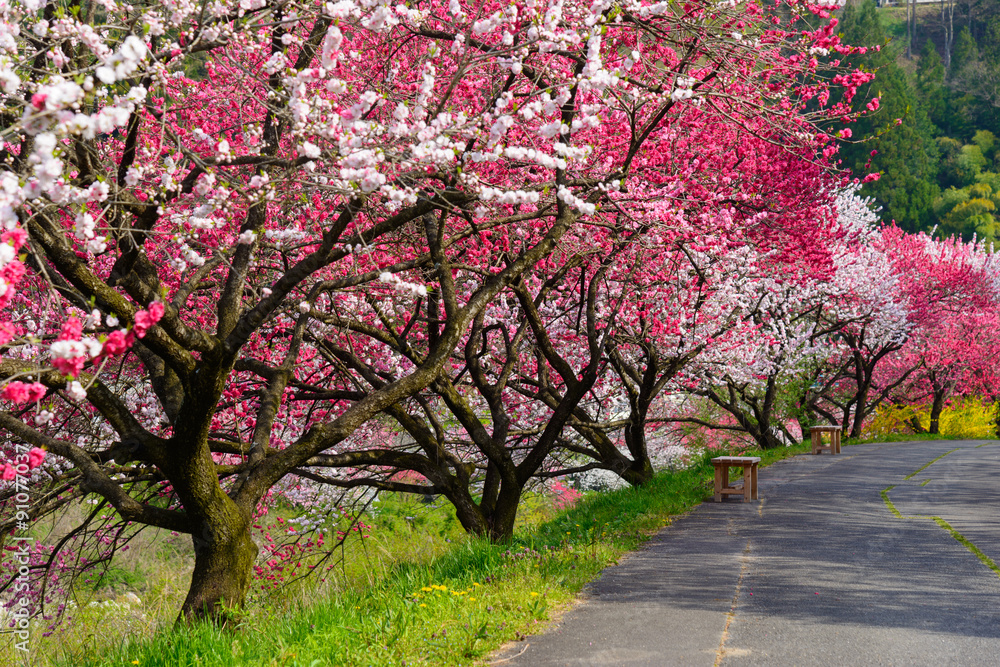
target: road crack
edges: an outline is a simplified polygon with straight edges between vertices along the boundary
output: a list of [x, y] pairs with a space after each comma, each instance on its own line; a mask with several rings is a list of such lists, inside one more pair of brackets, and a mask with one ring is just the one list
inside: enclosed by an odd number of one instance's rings
[[[896, 485], [891, 485], [879, 492], [889, 511], [897, 518], [904, 520], [911, 520], [922, 519], [934, 521], [938, 526], [947, 532], [958, 542], [964, 546], [985, 565], [1000, 577], [1000, 566], [983, 552], [971, 541], [941, 517], [932, 515], [924, 515], [904, 516], [890, 499], [889, 492], [896, 488]], [[918, 473], [949, 454], [960, 449], [956, 448], [944, 453], [922, 466], [912, 473], [906, 476], [903, 480], [910, 480]], [[920, 485], [923, 486], [928, 483], [931, 479], [927, 479]]]
[[731, 610], [727, 613], [725, 624], [716, 653], [716, 660], [713, 667], [719, 667], [726, 655], [727, 651], [725, 644], [728, 638], [730, 625], [735, 616], [737, 607], [741, 592], [744, 577], [749, 568], [749, 556], [751, 549], [751, 540], [748, 538], [746, 546], [743, 551], [740, 560], [741, 565], [738, 579], [731, 604]]

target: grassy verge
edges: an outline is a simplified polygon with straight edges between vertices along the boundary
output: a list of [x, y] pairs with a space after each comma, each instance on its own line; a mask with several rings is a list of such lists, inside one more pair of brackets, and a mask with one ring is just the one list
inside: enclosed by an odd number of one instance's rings
[[475, 663], [505, 642], [530, 632], [554, 610], [569, 604], [582, 587], [605, 567], [638, 545], [675, 515], [702, 501], [707, 492], [711, 465], [703, 463], [687, 471], [657, 477], [649, 486], [587, 497], [576, 507], [535, 528], [520, 531], [513, 543], [501, 546], [470, 538], [455, 539], [448, 550], [424, 562], [385, 564], [384, 573], [348, 594], [333, 595], [323, 600], [303, 600], [301, 604], [278, 614], [261, 606], [248, 615], [246, 631], [229, 632], [202, 625], [162, 632], [153, 638], [129, 644], [102, 657], [63, 663], [78, 665], [160, 665], [174, 667], [189, 665], [454, 665]]
[[[67, 655], [53, 664], [182, 667], [189, 665], [319, 666], [324, 665], [476, 665], [502, 644], [538, 630], [539, 624], [570, 604], [585, 584], [679, 515], [711, 496], [712, 467], [707, 457], [684, 471], [660, 474], [646, 487], [586, 496], [576, 507], [520, 529], [512, 543], [500, 546], [459, 534], [447, 506], [432, 511], [433, 520], [415, 519], [417, 501], [389, 503], [364, 549], [341, 563], [341, 571], [263, 597], [259, 595], [247, 613], [244, 627], [231, 632], [203, 625], [165, 630], [95, 653]], [[763, 466], [811, 449], [804, 443], [773, 450], [746, 452], [761, 456]]]

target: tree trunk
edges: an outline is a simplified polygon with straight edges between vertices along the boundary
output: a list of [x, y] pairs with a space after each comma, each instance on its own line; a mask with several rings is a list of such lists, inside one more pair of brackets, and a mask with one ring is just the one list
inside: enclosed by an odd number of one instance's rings
[[940, 417], [944, 407], [946, 395], [946, 390], [936, 390], [933, 395], [933, 400], [930, 413], [930, 423], [928, 432], [932, 434], [940, 434]]
[[654, 470], [648, 457], [635, 459], [630, 467], [621, 473], [621, 477], [630, 485], [636, 487], [642, 486], [651, 481], [654, 475]]
[[249, 588], [252, 569], [258, 550], [250, 535], [249, 522], [237, 516], [228, 524], [205, 522], [202, 531], [192, 536], [195, 554], [195, 565], [188, 594], [183, 604], [178, 621], [209, 620], [225, 625], [234, 619], [234, 611], [242, 606]]
[[497, 543], [507, 542], [512, 538], [517, 512], [523, 491], [523, 486], [504, 478], [494, 496], [484, 499], [478, 505], [469, 493], [467, 488], [460, 484], [449, 490], [444, 494], [456, 509], [456, 516], [463, 527], [469, 534], [486, 537], [492, 542]]
[[504, 485], [498, 497], [492, 513], [488, 518], [489, 527], [488, 538], [492, 543], [506, 543], [512, 539], [517, 512], [524, 487], [513, 489], [508, 485]]
[[848, 437], [855, 438], [859, 438], [863, 429], [865, 414], [865, 409], [867, 406], [867, 399], [868, 389], [866, 386], [863, 394], [859, 394], [859, 399], [855, 406], [855, 410], [850, 423], [850, 428], [848, 432]]
[[647, 483], [652, 479], [654, 471], [650, 460], [646, 438], [646, 425], [649, 408], [649, 400], [640, 399], [631, 401], [629, 421], [624, 431], [624, 439], [632, 459], [629, 467], [618, 473], [629, 484], [633, 486], [641, 486]]
[[954, 0], [942, 0], [942, 12], [941, 16], [944, 29], [944, 66], [950, 76], [952, 49], [954, 38], [954, 25], [953, 21], [954, 11]]
[[910, 61], [912, 58], [912, 25], [913, 15], [915, 12], [916, 7], [915, 0], [904, 0], [905, 6], [905, 22], [907, 33], [906, 58]]
[[854, 401], [854, 414], [845, 414], [844, 432], [848, 437], [859, 438], [861, 434], [868, 407], [868, 396], [872, 386], [874, 367], [876, 360], [866, 365], [859, 357], [856, 362], [857, 366], [855, 378], [858, 388]]
[[465, 488], [457, 488], [453, 491], [444, 494], [455, 508], [457, 517], [464, 530], [470, 534], [483, 536], [488, 534], [489, 528], [487, 519], [482, 509], [473, 499]]
[[775, 449], [784, 446], [780, 439], [777, 436], [773, 427], [767, 427], [758, 429], [759, 434], [756, 438], [762, 450], [766, 450]]
[[251, 510], [238, 504], [220, 487], [213, 459], [207, 445], [207, 429], [203, 426], [210, 421], [192, 417], [188, 423], [179, 422], [176, 435], [170, 442], [174, 456], [171, 460], [161, 462], [160, 466], [171, 481], [186, 514], [190, 517], [195, 564], [188, 593], [177, 621], [209, 620], [227, 626], [244, 602], [258, 550], [251, 537]]

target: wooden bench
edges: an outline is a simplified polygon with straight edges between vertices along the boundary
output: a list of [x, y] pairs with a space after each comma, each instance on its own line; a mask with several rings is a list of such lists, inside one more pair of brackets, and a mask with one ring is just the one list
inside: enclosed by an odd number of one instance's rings
[[[831, 454], [839, 454], [841, 451], [841, 427], [837, 426], [812, 426], [810, 430], [812, 450], [812, 454], [819, 454], [825, 449], [829, 450]], [[830, 433], [830, 440], [829, 444], [823, 443], [822, 437], [824, 433]]]
[[[714, 500], [721, 503], [723, 495], [733, 495], [742, 494], [745, 502], [758, 498], [758, 466], [761, 457], [722, 456], [711, 459], [714, 466]], [[741, 467], [743, 471], [743, 485], [740, 489], [729, 485], [729, 467]]]

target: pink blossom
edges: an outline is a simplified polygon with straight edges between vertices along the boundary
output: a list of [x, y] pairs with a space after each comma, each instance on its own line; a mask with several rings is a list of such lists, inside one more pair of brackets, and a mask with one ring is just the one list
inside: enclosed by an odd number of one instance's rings
[[156, 324], [161, 318], [164, 313], [164, 307], [162, 303], [158, 302], [153, 302], [149, 305], [148, 310], [141, 310], [136, 313], [134, 320], [134, 332], [137, 337], [143, 338], [150, 327]]
[[119, 329], [111, 332], [104, 342], [103, 353], [107, 356], [114, 356], [123, 353], [129, 348], [129, 344], [127, 340], [127, 331]]
[[77, 317], [70, 317], [63, 324], [59, 338], [61, 340], [80, 340], [82, 333], [82, 323]]
[[4, 232], [0, 236], [0, 242], [7, 243], [11, 243], [15, 249], [19, 249], [27, 239], [27, 235], [26, 231], [18, 227]]
[[52, 365], [62, 374], [67, 376], [76, 377], [81, 371], [86, 361], [86, 357], [81, 357], [63, 358], [52, 358]]
[[0, 274], [7, 283], [12, 284], [17, 284], [25, 274], [26, 270], [23, 264], [19, 261], [14, 261], [4, 266]]
[[5, 464], [3, 468], [2, 477], [3, 480], [8, 481], [14, 480], [16, 476], [16, 472], [14, 468], [8, 464]]
[[29, 468], [36, 468], [42, 463], [46, 456], [46, 451], [40, 448], [34, 447], [28, 453], [28, 462]]
[[9, 323], [0, 323], [0, 345], [7, 343], [15, 337], [16, 331], [14, 327]]
[[39, 383], [25, 383], [18, 381], [12, 381], [0, 390], [0, 396], [4, 399], [17, 403], [38, 401], [45, 393], [45, 387]]

